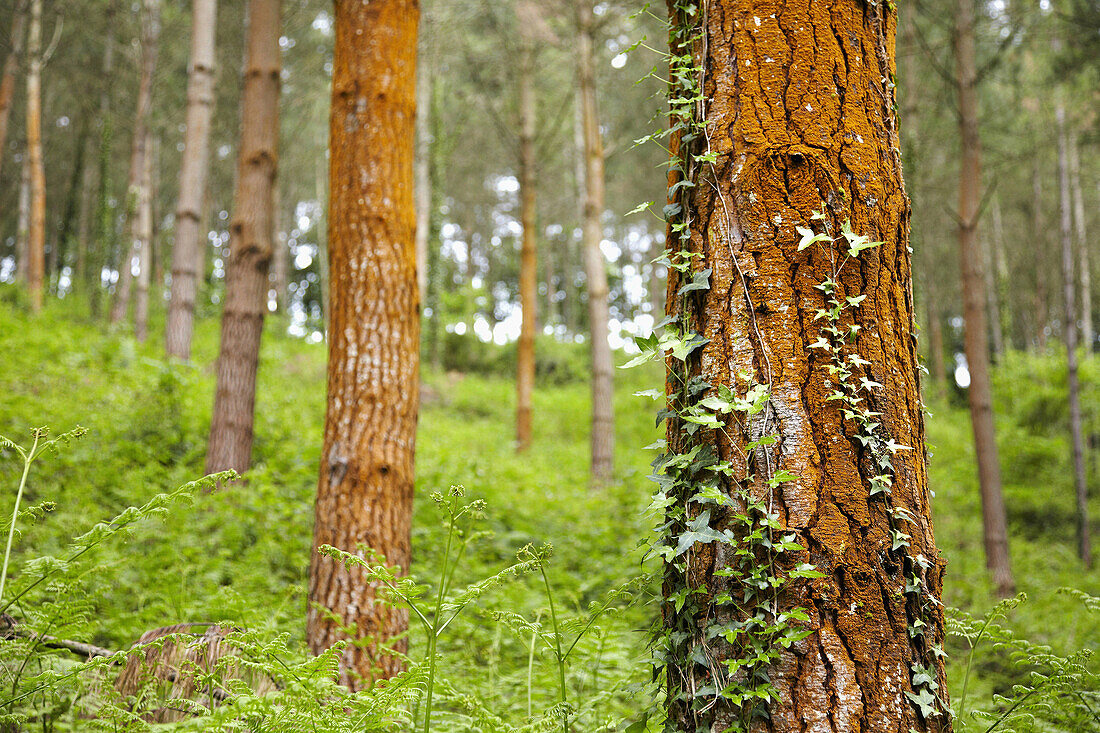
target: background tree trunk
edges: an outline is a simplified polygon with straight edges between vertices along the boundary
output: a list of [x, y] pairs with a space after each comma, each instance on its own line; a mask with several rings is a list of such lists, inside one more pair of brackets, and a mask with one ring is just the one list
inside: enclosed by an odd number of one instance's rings
[[118, 270], [118, 279], [110, 319], [110, 324], [118, 324], [125, 319], [130, 305], [133, 274], [133, 264], [140, 256], [139, 216], [138, 209], [143, 195], [141, 187], [146, 156], [151, 153], [147, 149], [149, 120], [152, 110], [152, 91], [158, 51], [160, 27], [160, 0], [144, 0], [142, 10], [142, 27], [140, 40], [141, 56], [141, 68], [130, 160], [125, 206], [125, 220], [130, 236], [129, 246], [124, 244]]
[[11, 48], [4, 62], [0, 76], [0, 171], [2, 166], [7, 144], [7, 134], [12, 104], [14, 98], [16, 74], [22, 52], [23, 39], [26, 20], [26, 0], [16, 0], [11, 32]]
[[27, 285], [29, 274], [29, 248], [31, 205], [31, 171], [30, 158], [26, 150], [24, 152], [21, 167], [21, 173], [18, 203], [16, 249], [16, 281], [23, 285]]
[[111, 88], [109, 80], [113, 78], [115, 15], [115, 0], [109, 0], [106, 4], [107, 30], [102, 67], [103, 82], [100, 94], [99, 113], [98, 187], [95, 220], [95, 243], [87, 271], [87, 284], [90, 314], [98, 318], [103, 302], [102, 291], [104, 267], [114, 246], [114, 209], [111, 196], [111, 156], [113, 136], [113, 125], [111, 117]]
[[1081, 181], [1079, 145], [1078, 139], [1075, 135], [1069, 148], [1071, 185], [1073, 202], [1073, 214], [1076, 238], [1075, 244], [1078, 262], [1078, 277], [1081, 295], [1081, 333], [1086, 355], [1094, 350], [1096, 340], [1092, 312], [1091, 269], [1089, 247], [1087, 236], [1086, 220]]
[[166, 324], [166, 351], [169, 356], [185, 360], [190, 358], [196, 295], [206, 233], [203, 229], [203, 207], [206, 196], [210, 149], [210, 131], [215, 102], [215, 35], [217, 12], [217, 0], [192, 0], [192, 32], [188, 83], [184, 146], [179, 177], [179, 201], [176, 220], [171, 272], [171, 292]]
[[[944, 667], [932, 651], [943, 639], [943, 618], [936, 605], [943, 566], [935, 546], [930, 518], [908, 239], [909, 205], [903, 186], [893, 91], [895, 12], [857, 0], [788, 2], [773, 14], [764, 14], [754, 0], [713, 0], [691, 15], [670, 1], [674, 32], [688, 47], [673, 45], [672, 54], [693, 54], [703, 88], [681, 106], [704, 119], [706, 136], [690, 128], [690, 143], [672, 135], [673, 152], [693, 186], [682, 187], [675, 167], [669, 177], [671, 203], [679, 207], [670, 224], [670, 250], [687, 249], [694, 257], [687, 273], [670, 272], [669, 311], [707, 343], [687, 359], [683, 375], [668, 376], [674, 393], [698, 374], [712, 388], [687, 400], [718, 394], [719, 384], [741, 397], [755, 384], [768, 385], [769, 403], [741, 428], [732, 416], [721, 430], [695, 432], [714, 461], [730, 461], [737, 479], [716, 478], [733, 506], [708, 505], [710, 529], [737, 529], [745, 490], [804, 548], [791, 562], [812, 562], [825, 577], [792, 583], [767, 604], [769, 620], [797, 606], [807, 610], [809, 636], [776, 651], [780, 659], [763, 669], [780, 698], [750, 724], [754, 733], [800, 733], [804, 731], [899, 733], [949, 731], [944, 700], [931, 703], [941, 717], [925, 718], [902, 694], [919, 691], [910, 670], [923, 667], [945, 697]], [[741, 723], [741, 707], [714, 694], [746, 674], [730, 675], [722, 662], [741, 657], [720, 632], [759, 610], [741, 610], [737, 599], [752, 596], [748, 586], [726, 576], [741, 545], [695, 543], [682, 566], [666, 565], [666, 598], [674, 589], [697, 590], [682, 609], [665, 604], [671, 729], [720, 731]], [[887, 503], [871, 495], [872, 479], [880, 470], [855, 437], [857, 427], [830, 398], [837, 388], [832, 355], [812, 346], [823, 332], [815, 314], [828, 306], [819, 285], [835, 277], [837, 298], [867, 297], [859, 307], [846, 310], [839, 327], [859, 326], [858, 337], [842, 348], [865, 359], [853, 375], [882, 384], [863, 393], [893, 441], [913, 448], [892, 454], [893, 498]], [[825, 245], [798, 252], [799, 226], [840, 233], [847, 221], [855, 232], [883, 243], [837, 274], [834, 253]], [[907, 548], [892, 547], [891, 503], [912, 515]], [[668, 445], [680, 454], [696, 439], [677, 418], [669, 423]], [[675, 505], [681, 534], [704, 514], [691, 500]], [[678, 295], [678, 289], [709, 269], [709, 288]], [[766, 478], [779, 465], [794, 476], [770, 492]], [[750, 438], [778, 433], [776, 446], [744, 450]], [[919, 612], [925, 614], [926, 634], [911, 638], [907, 627]], [[920, 599], [905, 596], [908, 572], [919, 573]], [[701, 40], [681, 29], [697, 21], [705, 28]], [[707, 151], [717, 157], [712, 164], [699, 161]], [[686, 225], [690, 235], [681, 241], [678, 226]], [[711, 485], [706, 468], [697, 481]], [[735, 601], [716, 600], [728, 592]]]
[[612, 476], [615, 435], [613, 408], [613, 368], [611, 351], [608, 339], [609, 327], [609, 291], [605, 261], [600, 246], [603, 237], [604, 189], [604, 154], [598, 114], [593, 57], [592, 21], [593, 15], [591, 0], [577, 0], [575, 8], [578, 31], [577, 63], [578, 91], [581, 101], [585, 164], [583, 217], [584, 263], [587, 284], [592, 372], [591, 474], [594, 483], [606, 482]]
[[153, 194], [152, 185], [154, 161], [153, 136], [150, 130], [146, 128], [146, 152], [143, 158], [143, 162], [136, 222], [136, 239], [139, 243], [139, 271], [135, 296], [135, 338], [140, 343], [145, 343], [148, 334], [149, 295], [153, 264], [153, 212], [152, 208]]
[[[519, 20], [519, 57], [517, 62], [519, 107], [519, 155], [522, 239], [519, 286], [522, 316], [521, 329], [517, 347], [517, 450], [524, 451], [529, 447], [532, 435], [532, 399], [535, 377], [535, 334], [537, 325], [536, 162], [535, 158], [536, 110], [534, 86], [535, 60], [534, 41], [521, 13]], [[522, 1], [516, 8], [522, 8]]]
[[[314, 546], [327, 544], [353, 552], [360, 543], [381, 555], [402, 574], [409, 572], [415, 438], [419, 400], [419, 326], [413, 167], [416, 105], [415, 78], [419, 4], [414, 0], [384, 0], [368, 3], [340, 0], [336, 5], [331, 145], [329, 253], [331, 264], [328, 400], [316, 509]], [[409, 611], [378, 602], [377, 588], [358, 572], [315, 554], [311, 562], [307, 638], [311, 650], [317, 654], [344, 636], [338, 627], [350, 624], [356, 631], [342, 658], [342, 681], [357, 689], [402, 670], [401, 658], [386, 653], [381, 645], [406, 631]], [[406, 638], [389, 643], [401, 654], [408, 648]], [[319, 608], [330, 609], [341, 620], [334, 622]], [[362, 169], [374, 172], [370, 177], [357, 175]]]
[[995, 441], [988, 347], [985, 285], [978, 239], [981, 193], [980, 148], [974, 30], [974, 0], [957, 0], [956, 11], [955, 44], [959, 125], [961, 144], [958, 239], [965, 325], [965, 349], [970, 379], [968, 394], [981, 493], [986, 561], [997, 593], [1002, 597], [1010, 595], [1014, 589], [1009, 557], [1007, 530], [997, 446]]
[[229, 254], [218, 363], [216, 391], [206, 461], [207, 474], [231, 469], [243, 474], [251, 466], [256, 380], [264, 316], [267, 310], [268, 278], [273, 246], [273, 212], [278, 158], [281, 0], [248, 0], [247, 56], [241, 102], [241, 133], [233, 220], [230, 227]]
[[31, 0], [31, 12], [28, 43], [27, 99], [26, 113], [27, 135], [27, 153], [29, 157], [30, 177], [30, 207], [27, 261], [27, 284], [32, 311], [36, 313], [41, 310], [43, 303], [45, 264], [45, 235], [46, 195], [41, 122], [41, 78], [43, 63], [43, 52], [41, 41], [42, 0]]
[[1064, 102], [1060, 98], [1055, 110], [1058, 133], [1058, 152], [1060, 195], [1060, 223], [1065, 326], [1064, 330], [1067, 353], [1067, 368], [1068, 394], [1077, 512], [1077, 551], [1086, 568], [1091, 568], [1092, 562], [1088, 520], [1087, 488], [1080, 400], [1080, 391], [1077, 354], [1077, 309], [1075, 295], [1076, 286], [1074, 274], [1073, 217]]

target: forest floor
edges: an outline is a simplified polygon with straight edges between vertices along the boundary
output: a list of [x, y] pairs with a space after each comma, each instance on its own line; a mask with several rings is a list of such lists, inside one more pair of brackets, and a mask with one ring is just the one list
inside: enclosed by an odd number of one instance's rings
[[[644, 557], [651, 485], [646, 479], [652, 454], [642, 448], [657, 438], [654, 402], [631, 394], [661, 385], [661, 373], [653, 368], [616, 371], [617, 480], [595, 491], [587, 484], [589, 391], [584, 381], [538, 386], [534, 402], [534, 445], [521, 457], [512, 449], [514, 388], [509, 377], [426, 372], [417, 449], [417, 503], [414, 524], [414, 575], [430, 582], [442, 559], [443, 522], [428, 494], [462, 484], [468, 499], [484, 499], [487, 505], [480, 527], [489, 533], [473, 542], [459, 570], [459, 585], [483, 578], [511, 563], [524, 544], [553, 544], [550, 578], [560, 613], [576, 616], [606, 593], [653, 567]], [[302, 639], [316, 474], [323, 426], [326, 347], [282, 335], [286, 324], [271, 318], [264, 340], [258, 388], [253, 471], [247, 484], [196, 498], [134, 531], [127, 541], [104, 547], [99, 571], [88, 579], [93, 604], [81, 640], [118, 649], [151, 628], [187, 621], [224, 621]], [[159, 331], [143, 346], [124, 333], [108, 333], [55, 304], [32, 324], [16, 309], [0, 301], [0, 434], [23, 444], [34, 426], [48, 425], [55, 434], [82, 424], [89, 433], [33, 468], [26, 503], [56, 502], [56, 509], [20, 534], [16, 547], [20, 558], [56, 551], [95, 522], [200, 476], [211, 403], [218, 324], [210, 319], [197, 324], [194, 366], [166, 365]], [[1015, 576], [1029, 600], [1010, 613], [1005, 625], [1021, 636], [1061, 653], [1100, 645], [1100, 618], [1057, 589], [1069, 585], [1100, 596], [1100, 576], [1084, 572], [1074, 555], [1072, 486], [1064, 438], [1046, 431], [1061, 409], [1036, 388], [1036, 376], [1057, 372], [1057, 359], [1018, 359], [1004, 367], [998, 413]], [[444, 676], [503, 717], [521, 719], [529, 706], [541, 709], [554, 703], [555, 671], [545, 655], [528, 658], [528, 640], [495, 611], [546, 618], [547, 602], [534, 578], [520, 578], [486, 595], [441, 641]], [[968, 418], [958, 399], [931, 396], [928, 428], [937, 540], [948, 562], [944, 603], [982, 614], [992, 605], [984, 570], [980, 510]], [[633, 686], [647, 682], [645, 630], [656, 610], [645, 591], [638, 602], [601, 624], [606, 633], [584, 640], [569, 671], [570, 696], [586, 703], [591, 721], [617, 719], [628, 713]], [[1017, 680], [1003, 653], [987, 650], [977, 656], [970, 686], [977, 701]], [[1, 460], [0, 485], [11, 501], [20, 468], [13, 460]], [[955, 690], [967, 651], [956, 642], [949, 647]]]

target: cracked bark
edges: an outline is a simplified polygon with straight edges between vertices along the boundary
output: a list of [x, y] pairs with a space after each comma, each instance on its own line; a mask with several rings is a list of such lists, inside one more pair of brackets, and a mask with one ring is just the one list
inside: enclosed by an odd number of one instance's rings
[[[840, 297], [867, 295], [860, 308], [847, 311], [841, 326], [861, 326], [854, 350], [869, 362], [861, 375], [883, 385], [870, 401], [890, 438], [912, 448], [894, 455], [893, 504], [913, 513], [910, 553], [932, 560], [922, 579], [929, 594], [939, 598], [943, 567], [934, 542], [926, 469], [909, 250], [909, 202], [903, 186], [893, 86], [896, 16], [884, 3], [734, 0], [712, 0], [701, 4], [706, 41], [692, 50], [702, 73], [706, 132], [717, 162], [697, 176], [685, 209], [692, 222], [689, 249], [701, 256], [692, 267], [712, 270], [710, 287], [689, 314], [681, 313], [679, 299], [669, 298], [669, 311], [692, 319], [692, 328], [707, 338], [696, 369], [712, 385], [724, 384], [743, 395], [752, 383], [771, 383], [772, 419], [781, 438], [771, 457], [799, 478], [780, 487], [774, 498], [778, 517], [805, 548], [797, 562], [812, 562], [826, 577], [790, 587], [779, 599], [780, 611], [798, 606], [808, 609], [813, 634], [784, 651], [770, 673], [782, 699], [752, 725], [753, 732], [946, 733], [952, 727], [940, 717], [926, 720], [908, 700], [911, 664], [930, 664], [945, 696], [944, 670], [928, 650], [943, 639], [943, 615], [934, 607], [925, 639], [910, 641], [902, 569], [893, 552], [885, 505], [869, 497], [870, 456], [853, 438], [856, 428], [830, 399], [829, 357], [810, 347], [822, 328], [815, 315], [825, 302], [818, 285], [833, 272], [828, 254], [814, 248], [799, 253], [796, 226], [810, 226], [813, 211], [823, 210], [834, 233], [849, 219], [853, 230], [883, 243], [843, 269], [838, 288]], [[691, 693], [713, 681], [706, 666], [682, 660], [672, 662], [668, 678], [682, 682], [687, 699], [669, 705], [673, 730], [722, 731], [737, 715], [730, 705]], [[714, 546], [699, 545], [688, 566], [689, 584], [705, 586], [708, 599], [727, 586], [717, 573], [726, 561]], [[721, 459], [746, 467], [735, 446], [720, 436], [715, 446]], [[697, 619], [700, 631], [725, 609], [711, 605]], [[708, 656], [720, 661], [730, 648], [704, 641]], [[671, 278], [668, 292], [673, 295], [690, 273]]]
[[[328, 400], [315, 514], [314, 547], [327, 544], [352, 552], [364, 544], [404, 574], [409, 570], [416, 426], [419, 401], [419, 318], [413, 172], [416, 103], [415, 80], [419, 3], [415, 0], [337, 1], [335, 8], [335, 50], [330, 135], [331, 155], [328, 253], [330, 260]], [[373, 584], [359, 572], [314, 553], [310, 569], [307, 642], [315, 654], [346, 638], [343, 627], [354, 629], [341, 660], [341, 680], [355, 690], [400, 672], [407, 643], [408, 611], [383, 602]], [[388, 654], [384, 644], [398, 652]]]
[[230, 226], [229, 257], [217, 372], [217, 384], [206, 461], [207, 474], [231, 469], [243, 474], [251, 465], [256, 379], [263, 322], [267, 308], [268, 276], [273, 248], [273, 220], [274, 190], [277, 172], [278, 110], [280, 87], [280, 36], [281, 0], [250, 0], [248, 10], [247, 58], [241, 104], [242, 125], [233, 221]]

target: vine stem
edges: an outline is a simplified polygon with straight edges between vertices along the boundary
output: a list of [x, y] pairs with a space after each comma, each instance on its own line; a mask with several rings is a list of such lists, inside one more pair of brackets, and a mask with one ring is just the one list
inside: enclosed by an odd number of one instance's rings
[[37, 429], [34, 433], [34, 441], [29, 453], [25, 453], [20, 449], [18, 449], [24, 460], [24, 466], [13, 510], [6, 546], [3, 564], [0, 570], [0, 601], [2, 601], [5, 587], [14, 535], [21, 501], [27, 481], [31, 464], [34, 460], [41, 434]]

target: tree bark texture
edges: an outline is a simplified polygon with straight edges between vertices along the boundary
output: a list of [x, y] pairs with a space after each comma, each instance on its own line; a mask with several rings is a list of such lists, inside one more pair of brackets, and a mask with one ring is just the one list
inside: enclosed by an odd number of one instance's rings
[[187, 92], [184, 144], [179, 177], [179, 197], [172, 254], [170, 299], [166, 324], [166, 351], [169, 356], [184, 360], [190, 359], [195, 304], [202, 250], [206, 234], [203, 230], [203, 206], [206, 194], [210, 152], [210, 134], [215, 102], [215, 35], [218, 0], [192, 0], [192, 19], [191, 55]]
[[607, 482], [612, 476], [615, 435], [613, 404], [613, 364], [609, 340], [609, 292], [606, 265], [600, 246], [603, 236], [602, 221], [605, 203], [604, 154], [598, 113], [593, 55], [593, 39], [592, 34], [593, 12], [591, 0], [576, 0], [578, 34], [577, 62], [578, 66], [578, 92], [581, 98], [585, 169], [585, 194], [583, 210], [584, 265], [587, 285], [592, 369], [591, 477], [595, 483]]
[[[521, 14], [519, 29], [519, 58], [517, 63], [519, 116], [519, 155], [522, 238], [519, 285], [522, 316], [520, 336], [517, 345], [517, 419], [516, 430], [517, 450], [524, 451], [529, 447], [532, 436], [532, 400], [535, 377], [535, 335], [537, 323], [536, 164], [535, 156], [536, 108], [534, 84], [535, 64], [534, 40]], [[517, 9], [524, 6], [519, 2]]]
[[26, 123], [27, 145], [30, 173], [30, 196], [29, 225], [27, 243], [27, 285], [32, 311], [36, 313], [41, 310], [43, 303], [45, 264], [45, 236], [46, 194], [41, 121], [41, 80], [43, 64], [43, 52], [41, 41], [42, 0], [31, 0], [30, 11], [30, 22], [27, 46], [28, 54]]
[[[419, 317], [413, 175], [416, 102], [416, 58], [419, 3], [415, 0], [337, 1], [335, 8], [335, 51], [330, 135], [331, 155], [328, 252], [330, 260], [328, 403], [316, 507], [314, 546], [326, 544], [350, 551], [364, 544], [403, 574], [409, 572], [415, 441], [419, 399]], [[315, 554], [311, 562], [306, 640], [316, 654], [344, 637], [340, 625], [356, 629], [342, 659], [342, 681], [357, 689], [402, 670], [401, 658], [387, 653], [382, 644], [407, 631], [408, 611], [379, 601], [378, 586], [359, 573]], [[407, 650], [407, 639], [389, 642], [400, 654]], [[340, 621], [333, 622], [321, 608], [333, 611]]]
[[256, 380], [264, 316], [267, 308], [269, 270], [273, 248], [273, 212], [278, 159], [277, 149], [279, 125], [281, 0], [249, 0], [246, 60], [241, 106], [242, 121], [233, 219], [231, 223], [225, 297], [217, 371], [217, 384], [206, 461], [207, 474], [231, 469], [243, 474], [251, 466]]
[[1077, 551], [1086, 568], [1091, 568], [1092, 562], [1088, 516], [1086, 471], [1085, 467], [1077, 347], [1077, 323], [1076, 286], [1074, 274], [1073, 217], [1068, 148], [1064, 103], [1059, 99], [1055, 110], [1058, 133], [1058, 151], [1060, 198], [1060, 224], [1064, 305], [1064, 333], [1067, 352], [1067, 377], [1075, 492], [1077, 512]]
[[[674, 161], [683, 161], [683, 175], [674, 164], [669, 179], [672, 216], [668, 249], [691, 252], [689, 271], [670, 270], [668, 312], [706, 342], [686, 360], [686, 385], [702, 376], [701, 397], [727, 388], [742, 397], [755, 385], [768, 385], [769, 401], [740, 427], [733, 416], [698, 440], [745, 480], [714, 476], [732, 507], [710, 506], [709, 529], [737, 531], [743, 492], [766, 504], [780, 526], [801, 546], [795, 563], [811, 563], [824, 577], [788, 583], [775, 599], [771, 618], [798, 606], [806, 610], [809, 635], [782, 649], [767, 671], [780, 699], [746, 729], [758, 733], [907, 733], [951, 730], [942, 713], [926, 718], [905, 695], [916, 691], [910, 665], [927, 667], [940, 695], [937, 711], [947, 706], [943, 666], [932, 650], [943, 641], [943, 617], [935, 602], [941, 593], [943, 563], [935, 546], [927, 479], [909, 240], [909, 202], [904, 190], [894, 94], [896, 14], [885, 3], [796, 1], [766, 6], [755, 0], [713, 0], [696, 4], [703, 35], [675, 54], [692, 54], [701, 94], [694, 106], [706, 132], [672, 139]], [[739, 623], [751, 611], [715, 599], [728, 591], [736, 600], [747, 587], [728, 577], [738, 544], [693, 544], [679, 578], [701, 605], [686, 621], [671, 601], [664, 608], [665, 628], [688, 635], [689, 651], [670, 660], [666, 669], [672, 730], [722, 731], [738, 723], [743, 710], [714, 692], [740, 679], [727, 673], [722, 662], [739, 654], [726, 638], [709, 633], [713, 624]], [[853, 231], [882, 243], [841, 268], [836, 287], [837, 298], [867, 298], [841, 315], [840, 328], [859, 327], [843, 351], [861, 357], [855, 374], [877, 385], [863, 394], [890, 439], [907, 447], [893, 454], [892, 503], [912, 516], [908, 549], [893, 548], [889, 506], [870, 490], [879, 464], [835, 400], [834, 358], [813, 345], [822, 337], [823, 282], [834, 276], [841, 249], [815, 246], [800, 252], [798, 226], [839, 233], [848, 221]], [[689, 424], [673, 417], [668, 432], [669, 451], [683, 454]], [[905, 593], [907, 569], [917, 567], [927, 612]], [[693, 21], [680, 0], [668, 0], [674, 28]], [[764, 474], [780, 469], [794, 476], [770, 491]], [[699, 503], [683, 503], [684, 523], [702, 516]], [[778, 434], [772, 447], [744, 448], [751, 439]], [[925, 612], [925, 635], [911, 638], [907, 628]], [[708, 270], [710, 288], [681, 294]], [[667, 389], [677, 395], [681, 384], [672, 371]], [[690, 237], [682, 242], [678, 224], [686, 224]], [[714, 162], [693, 162], [709, 150]]]
[[12, 23], [11, 34], [11, 48], [4, 62], [0, 76], [0, 170], [2, 170], [2, 165], [7, 143], [7, 132], [15, 89], [16, 74], [22, 52], [26, 19], [26, 0], [17, 0]]
[[981, 195], [981, 153], [974, 26], [974, 0], [957, 0], [955, 24], [956, 79], [958, 100], [958, 120], [961, 144], [958, 219], [958, 239], [965, 326], [965, 350], [970, 378], [968, 394], [981, 494], [986, 562], [997, 593], [1003, 597], [1015, 591], [1010, 565], [1006, 517], [1002, 491], [998, 451], [995, 439], [989, 360], [987, 305], [982, 255], [978, 238]]
[[161, 1], [157, 0], [144, 0], [142, 10], [142, 23], [140, 43], [141, 55], [141, 69], [131, 148], [124, 213], [130, 239], [129, 245], [124, 245], [118, 269], [118, 279], [110, 317], [110, 324], [118, 324], [124, 320], [129, 309], [133, 284], [133, 263], [140, 258], [140, 229], [138, 209], [143, 195], [141, 187], [146, 156], [151, 153], [147, 149], [149, 120], [152, 110], [152, 94], [159, 44]]

